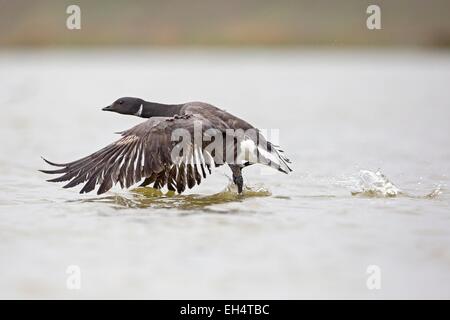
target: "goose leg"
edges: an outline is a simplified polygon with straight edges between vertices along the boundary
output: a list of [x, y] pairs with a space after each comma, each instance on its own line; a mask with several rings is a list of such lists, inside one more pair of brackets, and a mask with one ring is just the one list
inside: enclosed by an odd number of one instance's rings
[[238, 193], [241, 194], [243, 190], [243, 178], [241, 173], [242, 169], [242, 167], [237, 165], [229, 165], [233, 175], [233, 181], [236, 185], [238, 189]]

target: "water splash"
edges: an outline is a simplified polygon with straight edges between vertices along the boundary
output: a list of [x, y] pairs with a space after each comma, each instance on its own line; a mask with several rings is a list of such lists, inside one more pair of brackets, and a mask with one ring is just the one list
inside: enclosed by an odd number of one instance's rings
[[378, 197], [395, 197], [403, 193], [397, 186], [395, 186], [379, 169], [375, 172], [367, 170], [360, 170], [359, 174], [359, 178], [355, 186], [354, 190], [351, 191], [351, 194], [355, 196]]
[[441, 195], [443, 192], [443, 187], [442, 185], [438, 185], [437, 187], [428, 194], [424, 196], [424, 198], [429, 199], [434, 199]]
[[[258, 185], [251, 186], [247, 185], [243, 185], [243, 192], [241, 196], [246, 197], [270, 196], [271, 196], [271, 192], [265, 187], [260, 184]], [[231, 182], [230, 182], [224, 190], [220, 193], [218, 194], [224, 193], [228, 193], [237, 194], [238, 190], [235, 184]]]
[[368, 170], [360, 170], [357, 178], [351, 180], [351, 193], [353, 196], [368, 197], [373, 197], [388, 198], [402, 196], [411, 198], [432, 199], [438, 198], [443, 192], [443, 186], [439, 185], [429, 193], [425, 195], [415, 195], [405, 192], [398, 187], [391, 181], [379, 170], [375, 172]]
[[264, 197], [271, 196], [271, 192], [266, 188], [260, 185], [254, 186], [245, 185], [242, 194], [238, 194], [236, 186], [231, 182], [223, 191], [212, 195], [200, 195], [196, 194], [180, 195], [170, 191], [165, 193], [160, 190], [149, 187], [140, 187], [133, 189], [130, 193], [124, 194], [120, 194], [98, 198], [86, 199], [80, 200], [83, 202], [99, 202], [111, 204], [117, 208], [164, 208], [169, 209], [173, 208], [185, 210], [190, 210], [199, 209], [207, 212], [210, 206], [224, 204], [232, 202], [241, 202], [248, 198], [259, 197]]

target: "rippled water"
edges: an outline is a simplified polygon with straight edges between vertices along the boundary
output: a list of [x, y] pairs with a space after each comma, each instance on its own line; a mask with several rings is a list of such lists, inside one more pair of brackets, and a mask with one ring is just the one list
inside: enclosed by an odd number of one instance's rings
[[[1, 139], [0, 174], [0, 298], [388, 298], [450, 298], [450, 212], [449, 208], [450, 118], [450, 54], [445, 52], [323, 51], [104, 51], [0, 52], [0, 135]], [[198, 187], [183, 195], [161, 194], [147, 187], [123, 191], [117, 189], [102, 196], [78, 194], [76, 189], [62, 189], [60, 185], [45, 182], [46, 176], [36, 170], [46, 167], [40, 156], [56, 161], [70, 161], [97, 150], [118, 137], [112, 133], [128, 128], [142, 120], [99, 111], [117, 98], [128, 95], [169, 103], [201, 100], [220, 106], [261, 128], [280, 130], [279, 142], [293, 162], [294, 173], [286, 175], [257, 167], [244, 169], [246, 192], [239, 197], [230, 183], [229, 172], [221, 168]], [[67, 267], [71, 265], [79, 266], [81, 271], [81, 290], [67, 290]], [[381, 290], [369, 290], [366, 285], [368, 265], [377, 265], [381, 272]]]

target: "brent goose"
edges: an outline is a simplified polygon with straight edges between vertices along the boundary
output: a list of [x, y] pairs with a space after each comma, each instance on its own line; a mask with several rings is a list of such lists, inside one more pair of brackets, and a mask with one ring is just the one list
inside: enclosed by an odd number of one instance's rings
[[55, 170], [39, 170], [47, 174], [63, 174], [59, 177], [48, 181], [55, 182], [70, 181], [63, 188], [70, 188], [82, 183], [87, 182], [79, 193], [86, 193], [95, 189], [96, 185], [100, 185], [96, 194], [101, 194], [109, 190], [118, 182], [122, 188], [128, 188], [144, 179], [140, 186], [146, 186], [153, 183], [153, 187], [159, 189], [165, 186], [170, 190], [182, 193], [187, 187], [191, 188], [200, 183], [207, 173], [211, 174], [211, 168], [227, 163], [231, 169], [234, 182], [241, 194], [243, 187], [242, 168], [252, 164], [259, 163], [270, 166], [284, 173], [292, 171], [289, 165], [290, 161], [277, 146], [267, 141], [258, 130], [245, 121], [208, 103], [194, 102], [172, 105], [148, 102], [138, 98], [125, 97], [117, 100], [111, 105], [102, 109], [128, 115], [132, 115], [150, 119], [123, 132], [119, 132], [122, 136], [119, 140], [90, 155], [75, 161], [63, 164], [54, 163], [44, 159], [49, 164], [60, 168]]

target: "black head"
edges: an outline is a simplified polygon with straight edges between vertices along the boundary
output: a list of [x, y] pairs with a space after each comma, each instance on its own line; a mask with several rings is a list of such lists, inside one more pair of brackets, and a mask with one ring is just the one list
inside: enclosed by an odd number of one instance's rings
[[116, 112], [122, 114], [133, 115], [140, 116], [142, 112], [143, 108], [144, 100], [138, 98], [130, 97], [124, 97], [118, 99], [109, 106], [106, 107], [101, 110], [107, 111], [111, 111]]

